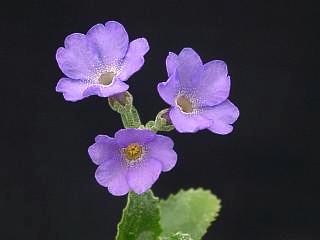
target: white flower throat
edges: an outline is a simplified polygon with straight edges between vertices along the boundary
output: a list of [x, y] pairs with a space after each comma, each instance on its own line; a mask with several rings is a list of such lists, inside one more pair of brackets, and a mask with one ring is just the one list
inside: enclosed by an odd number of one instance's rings
[[111, 71], [110, 72], [106, 72], [102, 74], [101, 75], [98, 80], [99, 83], [103, 85], [107, 85], [106, 86], [111, 84], [116, 74], [115, 72]]
[[178, 95], [176, 99], [176, 103], [178, 107], [179, 107], [182, 112], [187, 113], [192, 113], [194, 111], [194, 107], [192, 101], [190, 101], [190, 99], [183, 95]]

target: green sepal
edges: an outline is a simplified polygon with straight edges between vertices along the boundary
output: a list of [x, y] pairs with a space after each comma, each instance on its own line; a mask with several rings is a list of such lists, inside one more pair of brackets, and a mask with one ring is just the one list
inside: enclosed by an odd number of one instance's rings
[[145, 128], [146, 128], [156, 133], [157, 131], [158, 130], [154, 127], [155, 125], [155, 121], [151, 120], [152, 121], [147, 122], [145, 126]]
[[154, 126], [155, 122], [156, 121], [150, 120], [152, 121], [147, 122], [145, 126], [146, 128], [150, 128], [150, 129]]
[[149, 121], [146, 125], [146, 127], [155, 132], [161, 131], [165, 131], [168, 132], [173, 130], [174, 128], [174, 127], [171, 122], [168, 113], [169, 113], [169, 109], [168, 108], [160, 111], [157, 115], [155, 121]]
[[154, 127], [159, 131], [170, 131], [174, 129], [174, 126], [173, 126], [169, 117], [169, 108], [168, 108], [161, 110], [157, 115], [155, 120], [155, 124]]
[[108, 98], [109, 105], [112, 109], [120, 114], [123, 125], [126, 128], [139, 128], [141, 125], [139, 114], [137, 110], [133, 105], [133, 97], [128, 91], [123, 93], [122, 93], [112, 96]]
[[118, 226], [118, 230], [116, 240], [158, 240], [160, 235], [162, 231], [161, 226], [159, 222], [160, 218], [159, 199], [154, 196], [151, 190], [150, 190], [140, 195], [138, 195], [132, 192], [129, 193], [126, 207], [124, 208], [121, 220]]
[[133, 97], [127, 90], [126, 92], [117, 94], [108, 98], [109, 105], [111, 108], [113, 110], [121, 114], [125, 112], [130, 110], [133, 105]]
[[174, 195], [170, 195], [168, 199], [160, 201], [160, 210], [161, 215], [160, 222], [163, 229], [161, 236], [165, 237], [180, 232], [188, 233], [195, 240], [200, 240], [205, 233], [210, 225], [217, 217], [221, 207], [219, 199], [209, 191], [200, 188], [198, 189], [182, 190]]

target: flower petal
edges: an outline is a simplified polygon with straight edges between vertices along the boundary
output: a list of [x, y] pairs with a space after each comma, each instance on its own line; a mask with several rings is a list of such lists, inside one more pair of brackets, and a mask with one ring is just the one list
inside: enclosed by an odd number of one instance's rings
[[175, 72], [178, 66], [178, 57], [175, 53], [169, 52], [169, 53], [166, 59], [166, 66], [167, 72], [169, 77]]
[[86, 97], [84, 95], [83, 97], [83, 92], [88, 88], [88, 84], [81, 80], [77, 80], [68, 78], [61, 78], [57, 84], [56, 89], [57, 92], [62, 92], [65, 99], [65, 100], [74, 102], [82, 99]]
[[107, 97], [120, 93], [127, 91], [129, 88], [129, 86], [125, 83], [119, 80], [120, 79], [115, 79], [111, 84], [106, 86], [101, 84], [94, 84], [90, 86], [84, 91], [83, 95], [86, 97], [93, 95], [97, 95], [101, 97]]
[[179, 94], [180, 88], [179, 82], [176, 73], [173, 73], [166, 82], [162, 82], [158, 84], [157, 89], [159, 93], [159, 94], [164, 101], [170, 105], [173, 106], [175, 105], [175, 100], [178, 94]]
[[201, 100], [200, 105], [203, 106], [213, 106], [223, 102], [228, 98], [230, 90], [230, 78], [228, 75], [227, 65], [223, 61], [219, 60], [216, 60], [209, 62], [204, 65], [203, 72], [199, 74], [196, 78], [199, 78], [197, 82], [195, 87], [197, 96]]
[[61, 47], [57, 49], [56, 55], [56, 59], [60, 68], [65, 75], [69, 77], [74, 79], [78, 79], [87, 80], [91, 75], [95, 74], [96, 70], [101, 64], [98, 51], [87, 39], [86, 35], [78, 33], [74, 33], [66, 37], [64, 45], [66, 47]]
[[232, 124], [236, 121], [239, 116], [239, 110], [231, 101], [227, 100], [222, 103], [216, 106], [207, 109], [202, 112], [201, 115], [208, 119], [212, 121], [211, 125], [208, 129], [213, 132], [215, 133], [224, 135], [229, 133], [232, 132], [233, 128], [231, 125]]
[[132, 75], [136, 72], [143, 66], [144, 62], [144, 56], [149, 50], [149, 45], [146, 39], [144, 38], [138, 38], [131, 42], [130, 41], [129, 47], [123, 62], [121, 71], [119, 75], [118, 76], [122, 81], [126, 81]]
[[153, 140], [156, 134], [153, 132], [149, 130], [143, 129], [139, 129], [130, 128], [126, 129], [122, 129], [116, 132], [115, 134], [115, 138], [117, 142], [120, 146], [125, 147], [129, 145], [131, 143], [136, 143], [141, 144], [143, 145], [148, 143]]
[[175, 165], [177, 161], [177, 155], [175, 151], [173, 149], [174, 144], [172, 140], [168, 137], [160, 135], [156, 135], [156, 136], [153, 141], [148, 144], [147, 147], [147, 154], [161, 163], [162, 167], [162, 171], [166, 172], [167, 171], [171, 170]]
[[103, 186], [108, 188], [109, 192], [115, 196], [119, 196], [127, 194], [129, 190], [129, 188], [126, 177], [126, 170], [121, 164], [120, 159], [115, 159], [111, 161], [106, 161], [101, 164], [97, 169], [95, 173], [95, 177], [98, 183]]
[[135, 165], [135, 166], [128, 169], [127, 180], [128, 178], [128, 183], [130, 187], [135, 193], [140, 194], [146, 191], [151, 188], [151, 187], [155, 182], [158, 178], [161, 172], [162, 167], [159, 161], [156, 160], [152, 158], [147, 158], [149, 159], [144, 159], [139, 165]]
[[120, 155], [119, 151], [119, 147], [114, 138], [111, 138], [105, 135], [98, 135], [95, 139], [96, 142], [88, 148], [88, 152], [92, 160], [95, 164], [99, 165], [105, 161], [110, 161]]
[[180, 83], [181, 86], [183, 90], [188, 91], [192, 90], [194, 86], [193, 80], [193, 76], [195, 76], [203, 66], [202, 63], [201, 59], [197, 53], [191, 48], [184, 48], [180, 53], [178, 57], [178, 65], [177, 70]]
[[174, 107], [170, 110], [169, 115], [171, 120], [174, 126], [178, 132], [196, 132], [199, 130], [207, 128], [210, 126], [211, 121], [210, 121], [199, 114], [197, 113], [191, 113], [187, 114], [182, 112], [181, 111], [178, 107]]
[[97, 24], [90, 29], [87, 33], [88, 40], [96, 47], [99, 52], [101, 58], [104, 65], [108, 65], [116, 60], [122, 59], [125, 55], [128, 47], [128, 35], [123, 25], [115, 21], [108, 21], [105, 25], [101, 24]]

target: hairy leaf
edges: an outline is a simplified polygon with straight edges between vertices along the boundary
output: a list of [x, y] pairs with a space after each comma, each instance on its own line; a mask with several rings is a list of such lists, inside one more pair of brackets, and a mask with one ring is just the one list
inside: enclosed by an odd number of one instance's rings
[[200, 240], [205, 233], [210, 225], [216, 218], [221, 207], [219, 199], [214, 195], [210, 191], [201, 189], [191, 189], [186, 191], [182, 190], [174, 195], [170, 195], [168, 199], [160, 201], [160, 213], [161, 217], [160, 222], [162, 226], [163, 230], [162, 236], [170, 236], [175, 233], [180, 232], [189, 233], [194, 240]]
[[175, 234], [174, 234], [169, 237], [161, 238], [161, 240], [193, 240], [189, 234], [186, 234], [179, 232]]
[[154, 196], [151, 190], [150, 190], [140, 196], [132, 192], [128, 193], [128, 199], [127, 204], [123, 212], [122, 218], [118, 226], [118, 232], [115, 240], [158, 240], [162, 230], [159, 222], [160, 218], [159, 207], [159, 199]]

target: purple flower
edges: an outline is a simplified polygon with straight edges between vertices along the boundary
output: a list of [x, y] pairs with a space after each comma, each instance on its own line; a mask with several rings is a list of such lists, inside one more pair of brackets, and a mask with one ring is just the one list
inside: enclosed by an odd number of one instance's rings
[[220, 134], [229, 134], [233, 129], [231, 124], [236, 121], [239, 115], [239, 111], [236, 106], [227, 99], [229, 95], [230, 87], [230, 77], [225, 62], [218, 60], [214, 60], [207, 63], [203, 64], [198, 54], [192, 48], [184, 48], [179, 55], [170, 52], [166, 60], [167, 73], [169, 77], [167, 81], [158, 84], [158, 91], [162, 99], [171, 106], [169, 114], [171, 120], [178, 132], [195, 132], [206, 128], [215, 133]]
[[139, 38], [129, 43], [128, 35], [124, 27], [120, 23], [113, 21], [108, 21], [105, 25], [99, 24], [92, 27], [86, 34], [74, 33], [66, 37], [64, 44], [65, 46], [58, 49], [56, 54], [56, 58], [59, 66], [62, 71], [68, 78], [61, 78], [56, 87], [56, 91], [63, 93], [65, 99], [69, 101], [77, 101], [92, 95], [97, 95], [101, 97], [107, 97], [128, 90], [129, 86], [123, 82], [142, 67], [144, 63], [144, 55], [148, 52], [149, 48], [147, 40], [143, 38]]
[[170, 170], [175, 166], [177, 159], [177, 155], [173, 148], [174, 142], [168, 137], [158, 135], [149, 130], [145, 130], [129, 128], [120, 130], [116, 133], [114, 139], [105, 135], [98, 135], [95, 139], [95, 143], [89, 147], [88, 152], [93, 162], [98, 165], [95, 175], [97, 182], [101, 185], [108, 188], [110, 193], [117, 196], [125, 195], [130, 191], [140, 194], [151, 188], [160, 175], [161, 171], [165, 172]]

